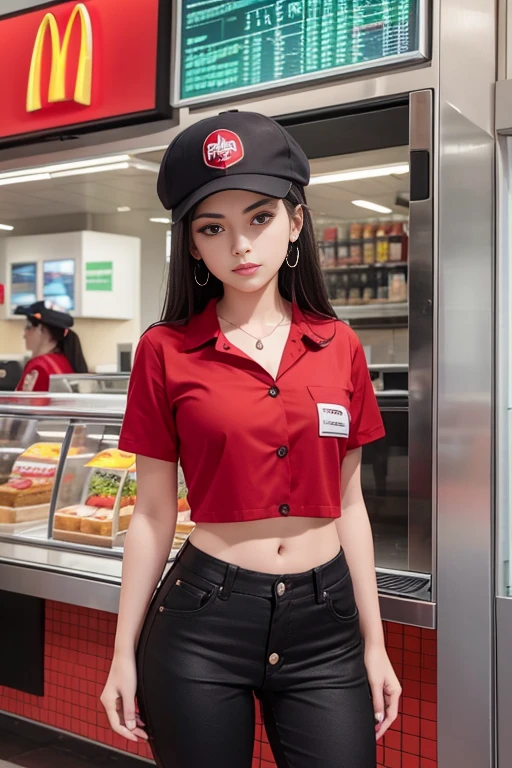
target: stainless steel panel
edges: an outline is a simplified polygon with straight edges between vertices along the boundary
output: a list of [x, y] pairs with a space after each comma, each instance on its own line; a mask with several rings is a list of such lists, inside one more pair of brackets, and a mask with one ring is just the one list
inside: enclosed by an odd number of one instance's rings
[[[493, 589], [491, 548], [493, 508], [493, 311], [493, 258], [494, 138], [487, 129], [488, 117], [485, 96], [491, 86], [483, 84], [481, 73], [472, 84], [474, 101], [481, 99], [477, 123], [461, 110], [467, 95], [461, 98], [455, 84], [464, 47], [447, 39], [446, 89], [441, 74], [439, 176], [439, 249], [438, 446], [437, 593], [438, 615], [438, 742], [439, 768], [490, 768], [493, 764]], [[489, 40], [479, 32], [478, 43], [482, 67], [487, 62]], [[466, 72], [456, 85], [467, 91]], [[453, 15], [456, 4], [449, 2]], [[489, 3], [486, 12], [493, 14]]]
[[379, 599], [382, 618], [386, 621], [425, 628], [436, 629], [436, 607], [435, 603], [385, 595], [380, 595]]
[[[409, 211], [409, 469], [409, 569], [433, 573], [432, 533], [433, 507], [433, 393], [434, 297], [433, 293], [434, 277], [434, 245], [433, 144], [434, 116], [432, 91], [421, 91], [410, 95], [410, 153], [425, 152], [428, 159], [428, 190], [425, 199], [415, 200], [411, 199]], [[415, 183], [411, 164], [411, 186]]]
[[119, 584], [81, 578], [65, 573], [53, 572], [7, 564], [0, 561], [0, 585], [3, 590], [30, 595], [42, 598], [114, 613], [118, 613], [120, 588]]
[[[92, 574], [51, 570], [21, 565], [0, 559], [0, 588], [13, 592], [114, 613], [119, 612], [120, 578], [94, 577]], [[421, 627], [435, 628], [435, 605], [429, 602], [386, 596], [379, 596], [383, 620]]]
[[512, 134], [512, 80], [503, 80], [496, 83], [496, 109], [495, 113], [496, 121], [496, 131], [503, 134]]
[[512, 721], [512, 674], [511, 651], [512, 625], [512, 598], [497, 598], [496, 607], [497, 660], [497, 719], [498, 737], [497, 741], [498, 753], [498, 768], [506, 768], [510, 765], [512, 752], [512, 737], [510, 725]]
[[111, 420], [120, 421], [124, 415], [126, 404], [126, 395], [107, 395], [91, 394], [85, 395], [61, 393], [14, 393], [8, 394], [0, 392], [0, 416], [37, 417], [44, 420], [53, 418], [66, 419], [77, 419], [107, 422]]

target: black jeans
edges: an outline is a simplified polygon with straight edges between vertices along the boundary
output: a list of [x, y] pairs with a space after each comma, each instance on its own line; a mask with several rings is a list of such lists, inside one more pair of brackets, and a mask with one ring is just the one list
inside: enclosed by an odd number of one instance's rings
[[364, 662], [363, 647], [350, 575], [343, 553], [326, 564], [305, 573], [279, 576], [246, 570], [211, 557], [188, 542], [155, 594], [143, 628], [137, 652], [138, 686], [137, 699], [158, 767], [167, 768], [250, 768], [252, 761], [256, 697], [260, 703], [268, 737], [278, 768], [376, 768], [376, 751], [373, 709]]

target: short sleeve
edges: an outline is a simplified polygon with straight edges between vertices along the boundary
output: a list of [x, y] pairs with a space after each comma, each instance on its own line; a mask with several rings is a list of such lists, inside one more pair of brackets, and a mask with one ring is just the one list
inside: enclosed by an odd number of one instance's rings
[[172, 410], [172, 405], [169, 401], [167, 393], [165, 370], [161, 360], [149, 337], [144, 335], [138, 345], [131, 374], [126, 407], [119, 443], [121, 450], [153, 458], [177, 463], [179, 455], [179, 442]]
[[365, 355], [361, 344], [357, 338], [352, 360], [352, 371], [351, 376], [353, 389], [351, 401], [351, 418], [350, 433], [347, 445], [347, 450], [353, 450], [378, 439], [386, 434], [377, 400], [370, 377]]
[[20, 381], [17, 386], [17, 391], [29, 392], [38, 391], [47, 392], [49, 389], [49, 374], [43, 365], [35, 361], [28, 361], [24, 370]]

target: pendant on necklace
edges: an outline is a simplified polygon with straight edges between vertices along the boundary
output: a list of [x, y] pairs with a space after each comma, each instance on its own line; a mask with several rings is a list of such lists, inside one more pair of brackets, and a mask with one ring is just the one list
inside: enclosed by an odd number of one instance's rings
[[262, 341], [259, 339], [258, 339], [255, 345], [258, 350], [262, 350], [264, 347]]

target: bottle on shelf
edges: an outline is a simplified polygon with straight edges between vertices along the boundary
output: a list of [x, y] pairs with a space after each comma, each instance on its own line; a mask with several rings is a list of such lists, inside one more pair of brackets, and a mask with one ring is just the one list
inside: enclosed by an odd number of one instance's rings
[[389, 262], [397, 262], [404, 261], [404, 227], [402, 222], [395, 222], [390, 226], [389, 235]]
[[407, 270], [405, 265], [401, 264], [388, 270], [388, 298], [390, 302], [406, 302], [408, 297], [407, 280]]
[[376, 262], [380, 264], [389, 262], [389, 257], [390, 246], [389, 237], [389, 224], [382, 222], [376, 227]]
[[360, 304], [362, 295], [361, 270], [356, 269], [352, 269], [349, 273], [349, 285], [348, 304], [353, 305]]
[[363, 303], [368, 303], [374, 301], [376, 297], [376, 270], [371, 268], [369, 269], [365, 269], [361, 271], [361, 296]]
[[376, 251], [375, 228], [373, 224], [368, 223], [364, 225], [362, 232], [363, 242], [363, 264], [374, 264], [376, 259]]
[[389, 294], [388, 281], [388, 277], [387, 270], [383, 269], [378, 269], [376, 277], [376, 299], [379, 301], [387, 301]]
[[360, 223], [354, 223], [350, 225], [349, 233], [350, 247], [349, 260], [350, 264], [361, 264], [363, 260], [362, 235], [363, 231], [363, 225]]
[[330, 227], [325, 229], [324, 230], [323, 235], [322, 252], [323, 250], [322, 257], [321, 266], [326, 269], [336, 267], [337, 259], [337, 227]]
[[350, 287], [350, 274], [348, 270], [343, 270], [338, 272], [336, 276], [337, 280], [336, 289], [336, 305], [345, 305], [348, 303]]

